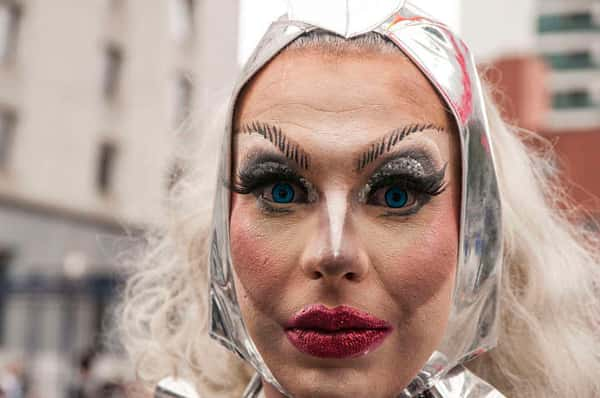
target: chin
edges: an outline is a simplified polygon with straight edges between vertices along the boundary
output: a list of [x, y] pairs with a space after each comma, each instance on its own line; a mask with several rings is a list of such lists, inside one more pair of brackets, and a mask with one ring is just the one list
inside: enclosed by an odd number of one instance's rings
[[365, 375], [358, 374], [344, 369], [336, 369], [335, 371], [325, 372], [321, 370], [315, 370], [307, 373], [310, 374], [299, 374], [295, 381], [291, 381], [291, 385], [286, 385], [286, 388], [294, 398], [348, 398], [346, 397], [367, 398], [384, 397], [383, 391], [376, 392], [379, 389], [372, 385], [373, 381], [367, 381]]
[[345, 398], [349, 397], [358, 398], [395, 398], [412, 379], [412, 375], [403, 374], [400, 367], [391, 372], [389, 368], [368, 367], [364, 368], [359, 366], [353, 367], [338, 366], [336, 367], [314, 367], [310, 368], [300, 367], [290, 367], [275, 375], [289, 393], [295, 398]]

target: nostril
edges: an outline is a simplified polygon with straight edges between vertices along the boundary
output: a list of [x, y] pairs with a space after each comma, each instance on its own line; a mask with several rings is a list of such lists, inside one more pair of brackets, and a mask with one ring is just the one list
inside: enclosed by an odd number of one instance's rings
[[353, 272], [349, 272], [345, 274], [346, 279], [347, 279], [351, 281], [355, 280], [356, 278], [356, 274]]

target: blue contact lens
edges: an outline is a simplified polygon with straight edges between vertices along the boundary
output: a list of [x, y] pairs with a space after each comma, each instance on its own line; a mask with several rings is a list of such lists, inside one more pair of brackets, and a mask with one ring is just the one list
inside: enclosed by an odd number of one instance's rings
[[407, 204], [408, 200], [408, 192], [398, 187], [392, 187], [386, 191], [385, 196], [385, 200], [388, 207], [395, 208], [399, 208], [403, 207]]
[[292, 186], [288, 183], [282, 182], [274, 184], [272, 191], [272, 197], [274, 202], [279, 203], [289, 203], [293, 201], [294, 197], [294, 190]]

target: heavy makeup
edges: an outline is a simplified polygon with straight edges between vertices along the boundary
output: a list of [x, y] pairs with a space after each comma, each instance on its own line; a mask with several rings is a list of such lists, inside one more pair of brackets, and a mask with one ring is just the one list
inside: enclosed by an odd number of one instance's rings
[[[457, 260], [460, 198], [460, 151], [456, 129], [449, 111], [427, 79], [400, 51], [350, 50], [331, 54], [317, 48], [283, 51], [251, 79], [238, 99], [234, 124], [230, 227], [231, 250], [237, 293], [244, 321], [255, 345], [278, 381], [294, 397], [395, 397], [409, 384], [442, 340], [448, 318]], [[266, 398], [283, 397], [276, 389], [266, 383]]]

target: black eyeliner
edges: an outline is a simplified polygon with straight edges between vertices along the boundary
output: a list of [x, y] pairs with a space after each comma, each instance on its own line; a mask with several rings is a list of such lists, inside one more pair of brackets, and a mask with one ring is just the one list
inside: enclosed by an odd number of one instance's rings
[[447, 167], [447, 163], [442, 167], [438, 169], [428, 154], [420, 150], [409, 150], [389, 155], [370, 177], [360, 194], [361, 203], [372, 204], [373, 193], [384, 187], [396, 186], [415, 195], [416, 205], [401, 211], [389, 211], [381, 216], [407, 216], [415, 213], [433, 197], [442, 193], [446, 189], [445, 175]]
[[396, 185], [403, 189], [409, 190], [434, 196], [441, 194], [445, 188], [444, 178], [447, 165], [444, 165], [442, 168], [430, 174], [420, 174], [411, 172], [407, 170], [385, 171], [373, 174], [369, 179], [368, 184], [371, 192], [385, 186]]
[[[248, 194], [253, 193], [255, 196], [260, 197], [259, 193], [260, 189], [277, 182], [284, 181], [292, 183], [302, 189], [308, 203], [315, 202], [318, 195], [312, 184], [297, 172], [293, 167], [289, 165], [287, 160], [280, 155], [266, 152], [260, 152], [253, 156], [241, 167], [236, 176], [236, 182], [230, 187], [232, 191], [241, 194]], [[284, 211], [285, 209], [276, 208], [267, 204], [269, 203], [264, 203], [260, 205], [268, 208], [266, 210]]]
[[267, 154], [261, 154], [250, 159], [238, 172], [236, 176], [236, 181], [232, 187], [232, 191], [242, 194], [248, 194], [259, 188], [276, 181], [285, 181], [294, 182], [303, 188], [304, 184], [302, 182], [303, 178], [299, 175], [277, 155]]

